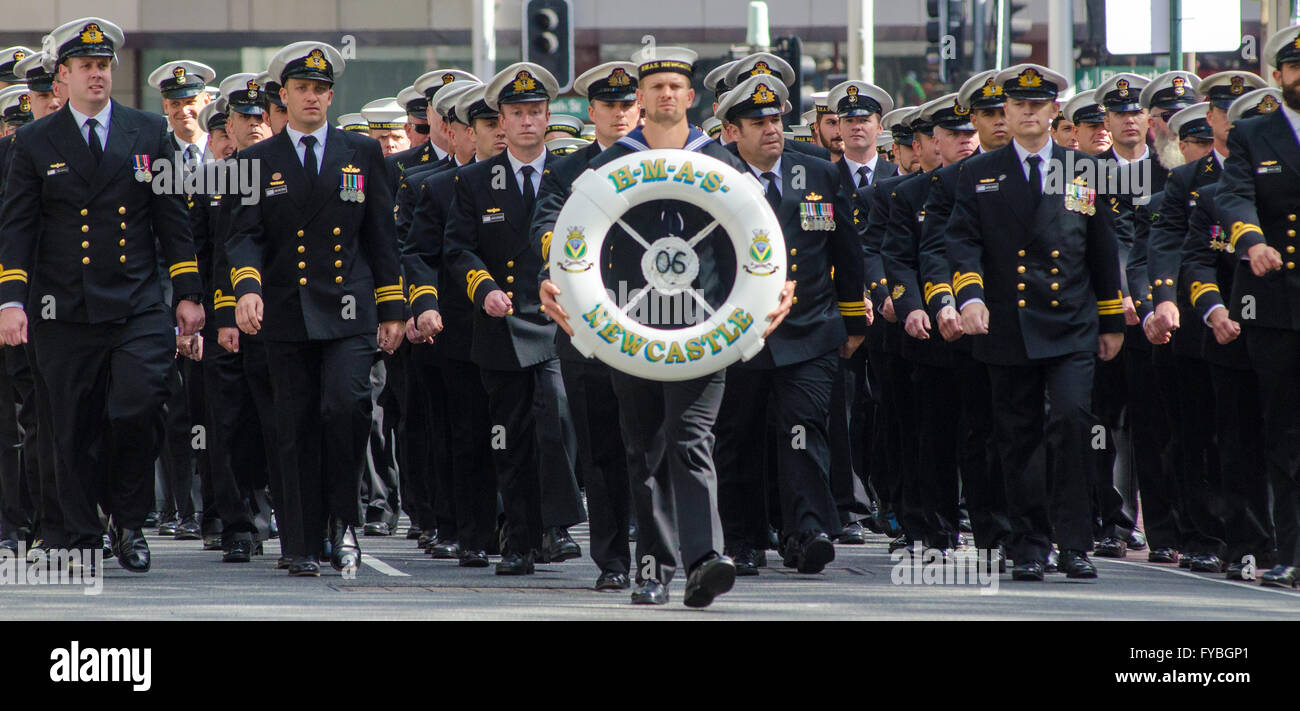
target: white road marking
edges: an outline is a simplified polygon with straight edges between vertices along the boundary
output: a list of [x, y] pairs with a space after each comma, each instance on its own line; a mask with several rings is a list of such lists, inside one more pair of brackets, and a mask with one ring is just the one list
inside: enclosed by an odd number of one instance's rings
[[1105, 563], [1117, 563], [1175, 574], [1199, 580], [1232, 586], [1237, 589], [1247, 589], [1280, 594], [1291, 597], [1300, 597], [1299, 593], [1283, 588], [1266, 587], [1255, 583], [1247, 583], [1240, 581], [1231, 581], [1224, 578], [1213, 578], [1180, 569], [1150, 564], [1146, 564], [1135, 561], [1128, 561], [1108, 559]]
[[384, 575], [398, 577], [410, 577], [409, 574], [400, 571], [378, 559], [370, 555], [362, 553], [361, 562], [373, 568]]

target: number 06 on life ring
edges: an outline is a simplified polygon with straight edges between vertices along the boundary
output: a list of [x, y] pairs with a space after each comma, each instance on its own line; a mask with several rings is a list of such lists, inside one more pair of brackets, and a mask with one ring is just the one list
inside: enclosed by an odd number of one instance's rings
[[[628, 374], [656, 381], [680, 381], [706, 376], [759, 354], [764, 344], [765, 316], [779, 305], [786, 272], [783, 232], [756, 179], [708, 155], [682, 150], [641, 151], [586, 172], [573, 182], [571, 196], [560, 211], [549, 247], [550, 277], [562, 291], [557, 300], [568, 314], [574, 348]], [[615, 302], [602, 279], [599, 261], [608, 231], [630, 209], [645, 202], [665, 199], [680, 200], [707, 211], [730, 238], [738, 267], [733, 287], [723, 304], [707, 314], [707, 319], [679, 329], [663, 329], [634, 322]], [[648, 287], [665, 295], [689, 294], [701, 266], [693, 247], [713, 229], [712, 224], [697, 235], [634, 235], [646, 250], [640, 263]], [[691, 295], [702, 303], [702, 294]]]

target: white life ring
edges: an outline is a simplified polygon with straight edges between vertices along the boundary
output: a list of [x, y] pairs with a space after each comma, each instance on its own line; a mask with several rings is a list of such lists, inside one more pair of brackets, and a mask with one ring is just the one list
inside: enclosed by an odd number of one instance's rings
[[[568, 314], [575, 348], [586, 356], [593, 356], [621, 372], [656, 381], [681, 381], [705, 376], [757, 355], [764, 345], [765, 316], [778, 306], [786, 272], [784, 241], [781, 228], [756, 179], [713, 157], [692, 151], [660, 149], [634, 153], [585, 173], [574, 181], [571, 195], [558, 216], [549, 249], [550, 277], [562, 291], [557, 300]], [[724, 303], [703, 320], [676, 330], [644, 325], [630, 318], [603, 283], [599, 262], [607, 232], [629, 209], [651, 200], [677, 199], [696, 206], [713, 215], [717, 227], [726, 230], [735, 250], [737, 272], [733, 288]], [[648, 284], [661, 295], [689, 297], [701, 305], [705, 301], [690, 286], [700, 267], [692, 245], [709, 235], [712, 225], [693, 236], [634, 235], [647, 248], [641, 267]]]

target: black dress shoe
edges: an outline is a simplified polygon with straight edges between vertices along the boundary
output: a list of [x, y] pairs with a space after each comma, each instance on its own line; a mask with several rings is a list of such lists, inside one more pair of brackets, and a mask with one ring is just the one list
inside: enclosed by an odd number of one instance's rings
[[179, 516], [175, 514], [171, 514], [162, 521], [158, 526], [158, 534], [162, 536], [174, 536], [181, 522]]
[[866, 540], [866, 531], [860, 522], [853, 522], [843, 527], [842, 532], [835, 538], [835, 543], [846, 545], [858, 545], [865, 544]]
[[422, 528], [413, 524], [407, 528], [405, 536], [407, 540], [419, 540], [422, 534]]
[[1066, 574], [1068, 578], [1080, 579], [1097, 577], [1097, 572], [1094, 564], [1089, 560], [1086, 551], [1065, 550], [1060, 553], [1058, 565], [1060, 570]]
[[702, 608], [711, 604], [716, 597], [730, 591], [733, 587], [736, 575], [736, 568], [732, 560], [726, 556], [716, 556], [698, 564], [689, 574], [684, 595], [684, 603], [687, 607]]
[[140, 573], [149, 572], [151, 565], [151, 556], [149, 547], [141, 530], [137, 529], [115, 529], [113, 537], [115, 542], [116, 554], [121, 567], [131, 572]]
[[904, 549], [911, 549], [913, 542], [905, 533], [891, 540], [888, 547], [889, 552], [892, 553], [897, 550]]
[[565, 528], [555, 527], [546, 529], [543, 533], [541, 562], [556, 563], [567, 560], [581, 557], [582, 553], [580, 546], [575, 542]]
[[435, 542], [428, 550], [429, 555], [434, 559], [453, 560], [460, 558], [460, 547], [458, 542], [454, 540], [439, 538]]
[[253, 546], [251, 539], [239, 539], [232, 542], [223, 555], [222, 561], [228, 563], [246, 563], [251, 561]]
[[387, 536], [392, 535], [393, 531], [391, 526], [385, 522], [369, 522], [364, 525], [364, 536]]
[[1176, 564], [1180, 561], [1180, 553], [1176, 549], [1170, 548], [1153, 548], [1148, 553], [1148, 561], [1153, 563]]
[[503, 557], [501, 561], [496, 564], [495, 571], [495, 575], [531, 575], [535, 573], [534, 559], [531, 553], [525, 555], [514, 553], [509, 553]]
[[207, 534], [202, 537], [203, 541], [202, 549], [206, 551], [215, 550], [222, 550], [221, 533], [217, 533], [215, 534]]
[[462, 550], [459, 559], [458, 567], [477, 568], [481, 568], [488, 567], [489, 563], [488, 557], [485, 551], [481, 550]]
[[295, 556], [288, 567], [288, 575], [298, 577], [319, 577], [320, 573], [319, 565], [313, 556]]
[[160, 517], [158, 511], [151, 511], [146, 516], [144, 523], [144, 528], [154, 528], [158, 527]]
[[1294, 566], [1278, 565], [1259, 576], [1261, 586], [1276, 587], [1297, 587], [1300, 576], [1300, 569]]
[[870, 515], [861, 521], [864, 528], [872, 533], [879, 534], [883, 534], [884, 530], [878, 509], [873, 507]]
[[1189, 569], [1191, 565], [1192, 560], [1200, 555], [1199, 553], [1184, 553], [1178, 561], [1178, 567], [1182, 569]]
[[1054, 545], [1049, 551], [1047, 560], [1044, 568], [1046, 573], [1055, 573], [1060, 571], [1059, 562], [1059, 553], [1056, 547]]
[[344, 524], [337, 520], [332, 520], [330, 524], [330, 536], [332, 549], [330, 559], [331, 566], [338, 571], [357, 568], [360, 563], [361, 552], [352, 526]]
[[1128, 536], [1127, 543], [1129, 550], [1140, 551], [1147, 549], [1147, 540], [1145, 535], [1141, 530], [1133, 529]]
[[1228, 564], [1225, 569], [1225, 578], [1229, 580], [1243, 581], [1247, 580], [1244, 576], [1244, 565], [1240, 562], [1234, 562]]
[[1112, 558], [1125, 558], [1127, 551], [1127, 542], [1119, 538], [1113, 537], [1106, 537], [1096, 544], [1094, 554], [1099, 557]]
[[422, 531], [417, 541], [417, 548], [426, 552], [438, 539], [435, 531]]
[[290, 568], [294, 560], [291, 556], [285, 555], [281, 555], [277, 561], [276, 569], [286, 569]]
[[623, 573], [609, 572], [602, 572], [595, 584], [594, 589], [598, 591], [613, 591], [624, 590], [630, 588], [630, 582], [627, 575]]
[[736, 567], [736, 575], [740, 577], [757, 576], [759, 573], [753, 551], [748, 545], [744, 546], [738, 546], [727, 551], [727, 555], [731, 557]]
[[820, 573], [829, 562], [833, 561], [835, 556], [834, 547], [829, 537], [824, 533], [818, 533], [805, 541], [801, 548], [797, 563], [797, 571], [802, 574], [811, 574]]
[[669, 603], [669, 591], [667, 585], [656, 580], [650, 579], [639, 583], [637, 589], [631, 593], [631, 603], [638, 605], [663, 605]]
[[1044, 578], [1044, 567], [1043, 563], [1036, 561], [1016, 564], [1012, 569], [1011, 574], [1013, 581], [1042, 581]]
[[1217, 555], [1211, 554], [1202, 554], [1191, 558], [1190, 569], [1195, 572], [1200, 572], [1221, 573], [1224, 569], [1224, 563]]
[[176, 540], [200, 540], [206, 538], [202, 535], [200, 527], [194, 516], [187, 517], [177, 525], [174, 536]]

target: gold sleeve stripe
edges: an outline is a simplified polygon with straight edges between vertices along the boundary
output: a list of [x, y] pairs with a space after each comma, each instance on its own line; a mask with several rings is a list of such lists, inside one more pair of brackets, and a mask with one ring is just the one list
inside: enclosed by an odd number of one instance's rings
[[1111, 300], [1098, 300], [1098, 307], [1107, 307], [1120, 306], [1122, 309], [1122, 299], [1115, 299]]
[[927, 283], [924, 292], [924, 301], [928, 304], [935, 295], [942, 293], [953, 294], [953, 288], [948, 283], [933, 284]]
[[1261, 228], [1257, 225], [1238, 221], [1233, 224], [1230, 232], [1229, 245], [1234, 248], [1239, 238], [1244, 235], [1250, 233], [1256, 233], [1263, 235]]
[[1209, 292], [1221, 292], [1216, 283], [1206, 283], [1204, 284], [1193, 284], [1191, 292], [1191, 302], [1194, 307], [1200, 297]]
[[214, 308], [218, 309], [222, 308], [233, 307], [236, 305], [236, 299], [233, 297], [217, 297], [214, 301]]
[[260, 274], [257, 269], [250, 267], [245, 267], [231, 270], [231, 282], [232, 286], [236, 285], [241, 281], [248, 278], [253, 278], [260, 286], [261, 282]]
[[438, 296], [437, 289], [431, 286], [413, 286], [410, 291], [409, 300], [412, 305], [419, 297], [430, 294], [437, 298]]
[[982, 289], [984, 285], [982, 277], [979, 273], [965, 273], [955, 272], [952, 287], [955, 291], [959, 291], [971, 285], [977, 285]]
[[1101, 305], [1099, 301], [1099, 315], [1116, 315], [1123, 314], [1123, 305], [1111, 306]]
[[191, 273], [198, 274], [198, 263], [194, 260], [178, 262], [169, 268], [170, 276], [174, 277], [180, 274]]
[[467, 294], [470, 300], [474, 300], [476, 291], [483, 281], [490, 280], [492, 276], [485, 270], [472, 270], [467, 273], [466, 279], [467, 281]]

